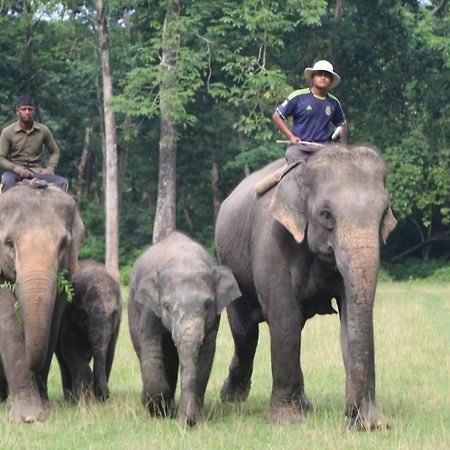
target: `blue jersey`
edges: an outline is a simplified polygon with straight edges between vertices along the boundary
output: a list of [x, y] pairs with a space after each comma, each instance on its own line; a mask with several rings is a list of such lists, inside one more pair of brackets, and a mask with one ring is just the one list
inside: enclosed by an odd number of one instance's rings
[[293, 91], [288, 97], [276, 110], [285, 121], [291, 115], [293, 118], [293, 134], [304, 141], [315, 142], [328, 142], [330, 139], [329, 123], [333, 123], [336, 127], [345, 124], [345, 117], [340, 103], [337, 98], [330, 94], [325, 97], [318, 97], [313, 94], [309, 88]]

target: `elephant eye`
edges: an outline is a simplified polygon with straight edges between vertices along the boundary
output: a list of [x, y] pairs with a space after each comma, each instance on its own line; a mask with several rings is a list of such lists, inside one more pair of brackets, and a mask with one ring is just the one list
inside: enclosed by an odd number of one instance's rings
[[325, 228], [331, 230], [334, 228], [335, 224], [335, 220], [332, 214], [329, 210], [325, 209], [323, 210], [322, 210], [320, 214], [321, 222]]
[[14, 243], [12, 239], [8, 238], [6, 238], [4, 242], [5, 246], [9, 248], [10, 249], [14, 249]]
[[65, 236], [61, 239], [59, 247], [60, 251], [66, 247], [67, 243], [67, 236]]

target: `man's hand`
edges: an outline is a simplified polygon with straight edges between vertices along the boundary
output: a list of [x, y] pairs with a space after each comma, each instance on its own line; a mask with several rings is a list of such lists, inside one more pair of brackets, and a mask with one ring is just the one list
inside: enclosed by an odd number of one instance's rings
[[48, 167], [46, 169], [45, 167], [42, 171], [43, 174], [52, 174], [54, 173], [53, 169], [52, 169]]
[[338, 126], [335, 130], [331, 137], [331, 140], [334, 141], [340, 140], [343, 130], [343, 126]]
[[25, 168], [20, 171], [19, 176], [24, 179], [32, 178], [33, 177], [33, 173], [29, 170]]
[[298, 137], [294, 135], [292, 135], [289, 139], [290, 144], [294, 144], [302, 142], [300, 141], [302, 140]]

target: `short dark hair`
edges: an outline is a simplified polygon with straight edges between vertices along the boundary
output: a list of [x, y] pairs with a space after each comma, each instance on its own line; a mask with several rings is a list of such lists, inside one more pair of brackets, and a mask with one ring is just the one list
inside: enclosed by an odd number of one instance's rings
[[34, 98], [28, 95], [23, 95], [17, 100], [16, 104], [16, 108], [20, 108], [22, 106], [31, 106], [35, 108], [36, 108], [36, 104]]

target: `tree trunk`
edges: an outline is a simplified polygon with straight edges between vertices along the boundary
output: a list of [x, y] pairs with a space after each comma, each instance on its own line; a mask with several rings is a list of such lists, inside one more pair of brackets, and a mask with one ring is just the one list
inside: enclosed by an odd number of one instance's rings
[[211, 185], [213, 202], [214, 224], [216, 221], [217, 217], [220, 207], [221, 202], [220, 201], [218, 185], [219, 177], [219, 172], [217, 163], [214, 162], [212, 167], [211, 176]]
[[153, 232], [153, 243], [157, 243], [176, 229], [176, 125], [173, 117], [174, 113], [172, 99], [177, 81], [175, 70], [177, 59], [177, 52], [179, 45], [179, 35], [178, 26], [180, 10], [180, 1], [173, 1], [167, 8], [162, 37], [162, 55], [161, 68], [163, 72], [160, 93], [161, 133], [160, 137], [159, 158], [159, 173], [158, 196]]
[[88, 154], [89, 152], [90, 141], [93, 129], [92, 125], [90, 123], [85, 130], [85, 136], [80, 161], [78, 167], [78, 177], [77, 198], [80, 202], [85, 191], [84, 186], [85, 188], [85, 172]]
[[340, 21], [342, 17], [344, 14], [344, 9], [343, 0], [336, 0], [335, 19], [336, 22]]
[[112, 108], [112, 98], [113, 94], [112, 77], [108, 40], [108, 35], [106, 13], [105, 5], [103, 0], [96, 0], [99, 27], [98, 31], [102, 65], [103, 91], [104, 116], [105, 126], [105, 153], [106, 165], [105, 202], [106, 224], [106, 247], [105, 264], [107, 269], [114, 277], [118, 278], [119, 272], [118, 256], [119, 242], [118, 199], [117, 166], [117, 154], [116, 133], [114, 116]]

